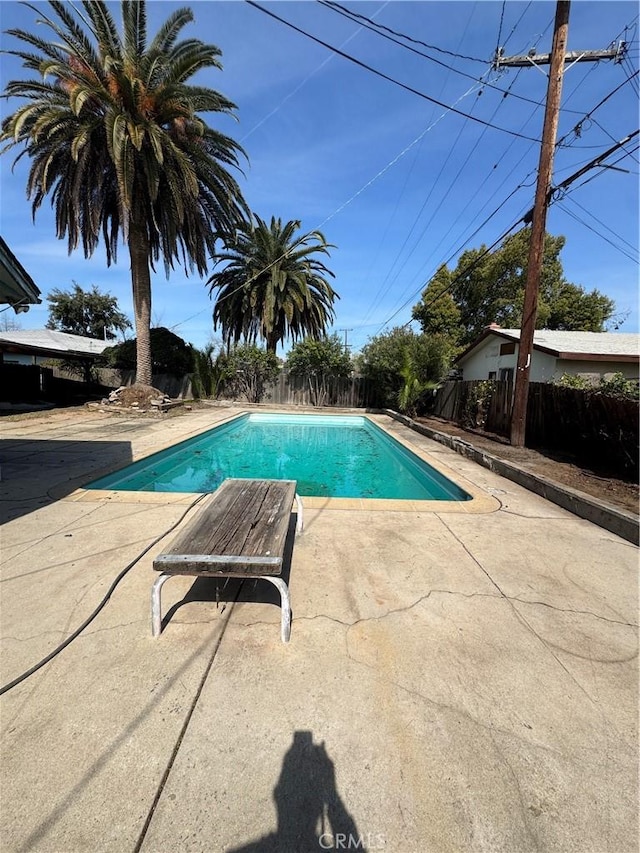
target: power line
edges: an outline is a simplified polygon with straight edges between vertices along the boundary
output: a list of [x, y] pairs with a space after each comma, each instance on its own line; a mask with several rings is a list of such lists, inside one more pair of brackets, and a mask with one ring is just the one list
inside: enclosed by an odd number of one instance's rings
[[[593, 214], [577, 202], [570, 196], [565, 197], [567, 198], [558, 201], [558, 206], [568, 215], [590, 230], [626, 257], [633, 261], [637, 261], [637, 250], [621, 236], [612, 231], [607, 225], [600, 220]], [[634, 253], [633, 255], [628, 253], [623, 247], [615, 244], [612, 240], [582, 219], [572, 211], [566, 208], [565, 201], [571, 202], [577, 206], [583, 211], [590, 216], [599, 224], [628, 246]]]
[[[479, 78], [446, 63], [407, 45], [377, 29], [380, 25], [371, 21], [372, 25], [362, 24], [359, 25], [403, 48], [459, 75], [478, 82]], [[325, 0], [318, 0], [319, 4], [342, 15], [355, 23], [365, 17], [351, 12], [338, 4]], [[487, 82], [483, 85], [500, 93], [505, 97], [509, 94], [515, 99], [541, 106], [543, 103], [519, 94], [513, 93], [491, 83]], [[579, 113], [574, 110], [566, 110], [570, 112]]]
[[537, 142], [538, 140], [499, 126], [493, 125], [486, 121], [463, 112], [410, 86], [399, 81], [346, 53], [300, 28], [251, 0], [244, 0], [251, 6], [313, 41], [334, 52], [351, 62], [381, 78], [398, 86], [403, 89], [464, 118], [531, 142]]
[[[452, 289], [453, 285], [469, 272], [473, 270], [483, 258], [511, 232], [516, 227], [524, 221], [524, 217], [520, 217], [517, 221], [510, 226], [505, 232], [476, 258], [473, 263], [463, 269], [444, 290], [426, 304], [429, 305], [444, 294]], [[406, 301], [386, 320], [380, 325], [379, 329], [383, 328], [412, 301], [428, 286], [433, 277], [432, 275], [427, 281], [422, 283], [418, 289], [412, 293]], [[479, 226], [479, 227], [469, 239], [471, 239], [489, 220], [499, 208]], [[446, 265], [452, 258], [447, 259], [449, 260], [442, 262]], [[411, 320], [403, 325], [408, 326]]]
[[[556, 187], [552, 196], [549, 201], [549, 205], [557, 199], [557, 190], [566, 188], [578, 178], [591, 168], [604, 167], [600, 162], [628, 141], [640, 134], [640, 129], [627, 136], [619, 143], [596, 158], [580, 169]], [[523, 222], [527, 224], [530, 220], [530, 211], [528, 211], [504, 233], [468, 267], [459, 273], [449, 286], [426, 304], [429, 305], [445, 293], [452, 289], [453, 285], [471, 270], [499, 243], [519, 224]], [[432, 275], [427, 282], [423, 284], [385, 321], [381, 324], [380, 329], [384, 327], [418, 295], [423, 288], [427, 287], [433, 277]], [[476, 230], [466, 241], [468, 243], [504, 204], [521, 186], [520, 184]], [[614, 163], [619, 162], [629, 155], [625, 154]], [[582, 182], [577, 188], [588, 182]], [[448, 264], [451, 258], [443, 263]], [[412, 322], [408, 321], [405, 326]], [[571, 211], [566, 211], [571, 215]], [[456, 252], [451, 257], [455, 257]]]
[[[334, 58], [333, 54], [328, 56], [312, 71], [290, 92], [281, 100], [279, 104], [260, 120], [241, 138], [240, 142], [243, 143], [246, 139], [266, 122], [282, 108], [286, 102], [296, 95], [306, 84], [306, 83], [320, 71]], [[343, 48], [361, 32], [364, 27], [360, 27], [352, 33], [341, 43], [340, 47]], [[388, 4], [391, 0], [387, 0], [382, 7], [376, 11], [376, 15], [380, 13]]]
[[[607, 131], [592, 118], [593, 114], [612, 97], [619, 92], [621, 88], [638, 76], [640, 72], [636, 70], [633, 74], [629, 76], [604, 97], [587, 113], [584, 116], [571, 131], [564, 136], [556, 143], [556, 147], [561, 147], [565, 141], [571, 134], [575, 134], [575, 138], [579, 138], [581, 134], [585, 122], [594, 121], [603, 131], [609, 135]], [[591, 69], [595, 69], [595, 64]]]
[[[402, 244], [390, 266], [389, 271], [382, 282], [373, 301], [363, 319], [366, 319], [379, 303], [380, 299], [384, 293], [384, 288], [389, 278], [392, 269], [396, 268], [396, 274], [391, 284], [395, 281], [418, 245], [420, 238], [403, 263], [398, 269], [396, 266], [398, 261], [413, 232], [417, 225], [419, 219], [426, 207], [438, 181], [443, 171], [462, 135], [466, 126], [464, 124], [460, 129], [456, 138], [453, 144], [449, 149], [446, 157], [420, 209], [416, 215], [413, 223], [406, 235]], [[480, 137], [481, 139], [487, 128], [483, 128]], [[428, 226], [424, 227], [422, 235]]]
[[[532, 0], [527, 4], [527, 5], [517, 21], [513, 26], [509, 34], [505, 40], [502, 46], [505, 47], [513, 35], [515, 31], [521, 22], [523, 18], [528, 11], [532, 4]], [[504, 4], [503, 7], [504, 10]]]
[[499, 50], [502, 32], [506, 2], [506, 0], [503, 0], [502, 5], [499, 26], [497, 39], [495, 53], [497, 54], [498, 50]]
[[[397, 257], [401, 254], [415, 226], [425, 207], [445, 165], [459, 141], [466, 125], [462, 124], [454, 143], [451, 147], [443, 165], [426, 199], [416, 217], [414, 223], [406, 236], [402, 246], [398, 252]], [[364, 328], [364, 321], [368, 318], [378, 305], [385, 291], [385, 285], [391, 272], [391, 268], [384, 278], [357, 328]], [[395, 218], [399, 205], [416, 162], [418, 152], [417, 150], [411, 168], [407, 174], [400, 194], [397, 199], [393, 213], [388, 221], [382, 241], [386, 239], [391, 223]], [[462, 44], [472, 20], [473, 12], [467, 19], [459, 40], [458, 45]], [[374, 266], [381, 249], [380, 243], [376, 255], [372, 260], [366, 278], [369, 279], [371, 270]], [[452, 68], [442, 82], [440, 93], [444, 92]], [[477, 101], [477, 97], [470, 110], [473, 111]], [[466, 94], [471, 93], [475, 87], [471, 87]], [[487, 69], [482, 76], [491, 72]], [[484, 127], [480, 139], [486, 131]]]
[[359, 20], [364, 21], [397, 37], [413, 43], [422, 45], [428, 49], [457, 58], [476, 62], [488, 65], [488, 60], [470, 56], [447, 50], [438, 46], [429, 44], [425, 42], [394, 30], [381, 24], [373, 22], [372, 19], [354, 12], [339, 4], [330, 0], [322, 1], [322, 5], [327, 5], [347, 14], [351, 17]]

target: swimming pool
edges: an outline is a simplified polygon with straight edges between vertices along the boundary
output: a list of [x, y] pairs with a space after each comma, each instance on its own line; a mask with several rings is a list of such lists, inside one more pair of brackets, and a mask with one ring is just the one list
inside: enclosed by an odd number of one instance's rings
[[360, 416], [327, 416], [252, 413], [243, 415], [213, 429], [161, 451], [86, 485], [85, 489], [166, 492], [206, 492], [214, 490], [227, 478], [295, 479], [301, 496], [364, 498], [384, 498], [409, 500], [468, 501], [471, 496], [442, 474], [422, 460], [367, 418]]

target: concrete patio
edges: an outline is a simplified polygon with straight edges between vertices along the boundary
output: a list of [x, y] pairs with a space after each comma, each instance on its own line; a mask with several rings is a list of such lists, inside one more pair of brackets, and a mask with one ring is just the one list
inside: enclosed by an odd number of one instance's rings
[[[94, 622], [58, 657], [0, 698], [2, 737], [0, 850], [18, 853], [241, 851], [297, 853], [357, 849], [410, 853], [450, 851], [564, 851], [625, 853], [638, 850], [638, 548], [393, 421], [380, 416], [390, 431], [446, 469], [477, 495], [476, 509], [338, 507], [319, 500], [305, 502], [306, 530], [293, 547], [290, 580], [294, 616], [290, 645], [281, 644], [276, 591], [252, 583], [215, 590], [215, 583], [175, 577], [162, 593], [167, 625], [155, 641], [150, 630], [151, 563], [173, 534], [153, 546], [124, 578]], [[39, 418], [0, 422], [2, 449], [1, 629], [3, 685], [39, 661], [89, 615], [120, 571], [183, 515], [194, 496], [91, 494], [75, 491], [98, 474], [203, 431], [238, 410], [211, 407], [163, 420], [93, 412], [43, 413]]]

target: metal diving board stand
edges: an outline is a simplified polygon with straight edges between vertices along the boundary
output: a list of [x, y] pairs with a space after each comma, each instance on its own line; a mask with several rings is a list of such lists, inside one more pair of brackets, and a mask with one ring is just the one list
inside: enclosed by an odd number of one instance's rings
[[218, 489], [204, 501], [199, 511], [176, 538], [169, 549], [154, 559], [153, 568], [161, 573], [153, 584], [151, 600], [153, 637], [159, 636], [162, 630], [161, 603], [161, 587], [173, 575], [187, 575], [199, 577], [235, 577], [244, 579], [261, 578], [270, 582], [278, 589], [281, 599], [281, 636], [284, 643], [290, 640], [291, 620], [291, 608], [288, 585], [282, 577], [283, 560], [291, 512], [295, 501], [297, 512], [296, 533], [303, 530], [303, 512], [301, 500], [296, 492], [296, 480], [226, 479]]

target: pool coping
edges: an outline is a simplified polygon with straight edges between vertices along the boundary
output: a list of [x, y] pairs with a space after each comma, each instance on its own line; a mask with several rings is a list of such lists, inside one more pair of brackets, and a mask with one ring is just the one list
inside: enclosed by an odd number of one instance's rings
[[[356, 414], [371, 422], [421, 460], [449, 479], [472, 497], [466, 501], [346, 498], [336, 497], [301, 496], [305, 508], [323, 510], [347, 510], [385, 512], [431, 512], [477, 514], [494, 512], [501, 508], [500, 501], [487, 493], [456, 471], [427, 452], [386, 428], [385, 423], [399, 423], [385, 413], [363, 413]], [[180, 493], [79, 488], [65, 496], [64, 500], [89, 502], [106, 501], [120, 503], [139, 504], [143, 503], [189, 505], [200, 496], [201, 492], [184, 492]], [[243, 409], [219, 420], [213, 425], [192, 433], [191, 438], [252, 413], [252, 409]], [[173, 439], [151, 451], [133, 455], [132, 463], [141, 461], [178, 443]], [[113, 467], [96, 474], [93, 481], [114, 472], [119, 468]], [[266, 414], [283, 414], [282, 409], [265, 409], [261, 407], [260, 412]], [[326, 413], [304, 412], [311, 417], [318, 416], [327, 417]], [[400, 424], [405, 428], [412, 432], [405, 424]]]

